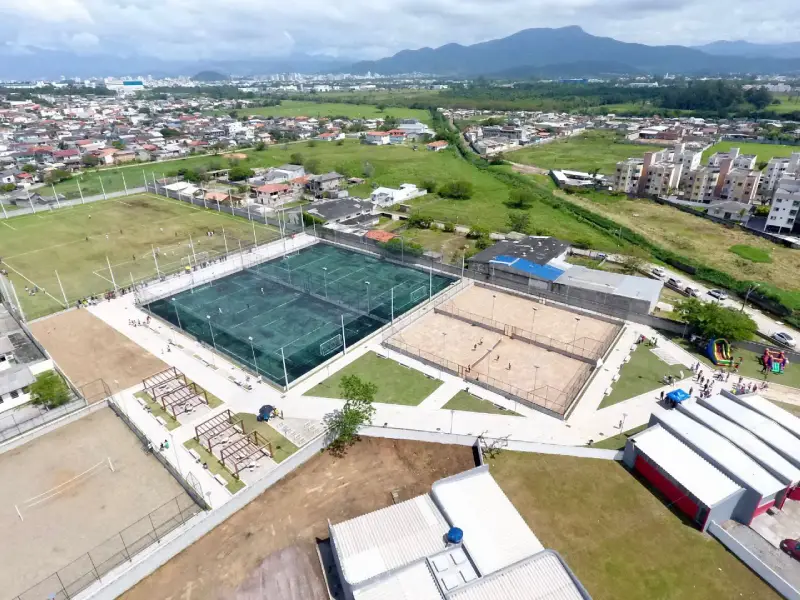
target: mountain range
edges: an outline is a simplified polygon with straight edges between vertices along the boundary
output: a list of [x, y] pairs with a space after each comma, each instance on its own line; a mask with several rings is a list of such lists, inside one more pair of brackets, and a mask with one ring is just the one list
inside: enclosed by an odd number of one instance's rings
[[700, 46], [695, 46], [695, 48], [706, 53], [721, 56], [741, 56], [755, 58], [791, 58], [800, 59], [800, 42], [796, 42], [776, 44], [757, 44], [745, 41], [740, 40], [736, 41], [718, 41]]
[[[692, 75], [746, 73], [800, 73], [800, 56], [783, 55], [779, 46], [761, 46], [739, 42], [711, 44], [710, 50], [673, 45], [655, 46], [617, 41], [613, 38], [594, 36], [575, 26], [556, 28], [525, 29], [507, 37], [466, 46], [454, 43], [435, 48], [402, 51], [392, 56], [378, 60], [357, 62], [348, 69], [353, 73], [367, 73], [392, 74], [417, 72], [453, 76], [525, 77], [536, 76], [543, 71], [555, 76], [581, 76], [646, 73], [651, 74], [679, 73]], [[755, 48], [762, 48], [762, 55], [723, 53], [727, 47], [753, 53]]]

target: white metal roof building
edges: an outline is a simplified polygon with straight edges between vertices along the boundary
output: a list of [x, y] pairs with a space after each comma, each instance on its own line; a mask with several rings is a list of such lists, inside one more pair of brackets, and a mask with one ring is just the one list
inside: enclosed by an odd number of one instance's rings
[[430, 571], [428, 564], [424, 559], [411, 565], [400, 569], [364, 587], [353, 590], [353, 596], [355, 600], [442, 600], [443, 596], [437, 584]]
[[485, 575], [506, 567], [543, 550], [543, 546], [491, 475], [487, 470], [474, 469], [464, 473], [438, 481], [432, 485], [432, 494], [437, 504], [452, 525], [461, 529], [464, 533], [463, 543], [480, 574]]
[[686, 415], [674, 410], [657, 409], [653, 413], [652, 418], [687, 444], [738, 483], [757, 492], [765, 498], [775, 495], [786, 487], [765, 470], [744, 452], [729, 441]]
[[666, 497], [667, 502], [688, 515], [703, 531], [713, 521], [721, 522], [731, 517], [745, 495], [745, 490], [675, 436], [660, 425], [655, 425], [628, 439], [622, 461], [631, 469], [636, 471]]
[[709, 398], [699, 400], [698, 403], [723, 416], [751, 432], [774, 449], [790, 462], [796, 466], [800, 467], [800, 439], [770, 419], [723, 395], [716, 395]]
[[445, 549], [445, 537], [450, 527], [429, 496], [422, 495], [389, 507], [375, 511], [330, 527], [331, 541], [335, 547], [342, 575], [349, 584], [354, 586], [378, 575], [406, 565]]
[[780, 481], [793, 487], [800, 481], [800, 468], [791, 463], [763, 441], [749, 431], [715, 412], [694, 402], [694, 401], [680, 403], [678, 409], [726, 438], [744, 451]]
[[731, 399], [743, 405], [776, 422], [800, 439], [800, 418], [783, 409], [775, 404], [757, 394], [752, 394], [738, 397], [731, 394]]

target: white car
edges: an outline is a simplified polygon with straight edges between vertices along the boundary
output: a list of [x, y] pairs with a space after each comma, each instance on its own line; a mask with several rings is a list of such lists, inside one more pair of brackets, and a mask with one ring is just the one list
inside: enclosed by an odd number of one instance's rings
[[686, 294], [690, 297], [698, 297], [700, 296], [700, 292], [699, 288], [691, 286], [687, 286], [685, 289]]
[[796, 340], [787, 333], [783, 332], [777, 332], [772, 335], [772, 337], [774, 340], [786, 346], [794, 348], [796, 345]]
[[659, 267], [657, 267], [652, 269], [651, 273], [655, 276], [659, 278], [663, 278], [666, 274], [665, 270]]
[[718, 299], [718, 300], [722, 301], [727, 299], [727, 293], [721, 290], [717, 289], [713, 289], [708, 291], [708, 294], [714, 298]]

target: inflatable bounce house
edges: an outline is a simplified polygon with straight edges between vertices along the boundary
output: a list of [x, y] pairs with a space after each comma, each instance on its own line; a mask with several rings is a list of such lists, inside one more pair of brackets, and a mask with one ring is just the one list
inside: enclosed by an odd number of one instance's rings
[[788, 360], [783, 352], [779, 350], [773, 350], [766, 348], [762, 357], [762, 363], [766, 368], [769, 371], [776, 374], [780, 374], [784, 373], [785, 368], [788, 363]]
[[726, 366], [730, 366], [732, 363], [731, 352], [729, 343], [724, 339], [713, 339], [709, 341], [707, 348], [707, 355], [715, 365]]

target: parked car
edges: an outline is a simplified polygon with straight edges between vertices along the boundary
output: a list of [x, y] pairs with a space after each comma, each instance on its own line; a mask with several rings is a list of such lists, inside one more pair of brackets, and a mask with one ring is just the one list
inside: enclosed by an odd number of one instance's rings
[[771, 337], [776, 341], [786, 346], [794, 348], [797, 343], [795, 339], [792, 336], [785, 332], [775, 332]]
[[713, 290], [709, 290], [708, 294], [714, 298], [715, 298], [721, 301], [727, 299], [727, 293], [722, 290], [716, 289], [711, 289]]
[[680, 289], [682, 288], [682, 282], [678, 279], [674, 278], [670, 278], [667, 282], [668, 285]]
[[686, 294], [691, 297], [699, 297], [700, 295], [700, 289], [692, 286], [687, 286], [685, 289]]
[[781, 549], [795, 559], [800, 560], [800, 542], [795, 539], [788, 538], [781, 541], [780, 545]]
[[651, 273], [655, 276], [659, 278], [663, 278], [666, 274], [665, 270], [659, 267], [657, 267], [652, 269]]

